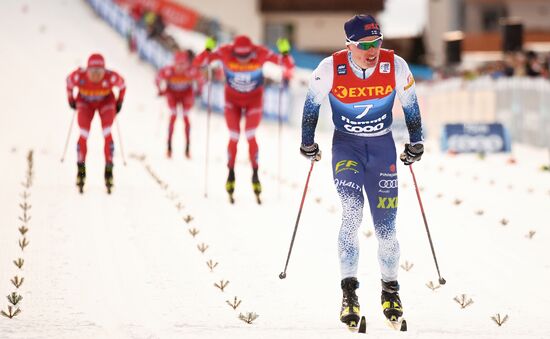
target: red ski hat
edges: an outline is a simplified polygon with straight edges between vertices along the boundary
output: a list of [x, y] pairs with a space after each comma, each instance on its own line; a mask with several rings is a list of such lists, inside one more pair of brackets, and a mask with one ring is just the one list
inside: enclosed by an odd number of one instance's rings
[[246, 57], [247, 56], [253, 51], [254, 47], [254, 46], [251, 41], [250, 38], [244, 35], [240, 35], [235, 37], [233, 45], [233, 53], [238, 56], [242, 57]]
[[174, 58], [174, 62], [177, 64], [188, 64], [189, 62], [189, 55], [188, 51], [179, 51], [175, 53]]
[[93, 67], [104, 68], [105, 68], [105, 62], [104, 57], [100, 54], [96, 53], [91, 55], [90, 56], [88, 59], [87, 66], [89, 68]]

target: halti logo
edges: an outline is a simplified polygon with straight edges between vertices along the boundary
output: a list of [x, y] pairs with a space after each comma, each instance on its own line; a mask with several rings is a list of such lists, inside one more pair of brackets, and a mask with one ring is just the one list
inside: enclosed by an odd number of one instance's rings
[[390, 63], [388, 62], [381, 62], [379, 67], [380, 73], [390, 73], [391, 69]]
[[341, 64], [337, 66], [337, 74], [340, 75], [346, 75], [347, 73], [347, 68], [345, 64]]

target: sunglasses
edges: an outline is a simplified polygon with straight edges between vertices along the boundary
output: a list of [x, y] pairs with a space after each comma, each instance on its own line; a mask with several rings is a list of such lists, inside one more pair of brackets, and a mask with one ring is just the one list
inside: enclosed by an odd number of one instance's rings
[[368, 41], [354, 41], [347, 39], [346, 40], [346, 44], [349, 45], [351, 44], [362, 50], [368, 50], [371, 48], [377, 48], [381, 47], [383, 39], [383, 35], [374, 40]]

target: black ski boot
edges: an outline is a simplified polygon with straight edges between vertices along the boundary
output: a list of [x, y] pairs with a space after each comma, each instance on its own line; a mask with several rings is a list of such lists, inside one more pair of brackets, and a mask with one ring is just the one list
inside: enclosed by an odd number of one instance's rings
[[77, 163], [77, 165], [78, 170], [77, 173], [77, 175], [76, 185], [77, 185], [79, 189], [79, 193], [83, 193], [83, 189], [85, 182], [86, 176], [86, 172], [85, 163], [81, 162]]
[[258, 176], [258, 169], [256, 168], [257, 169], [253, 169], [252, 184], [254, 193], [255, 193], [258, 204], [262, 204], [261, 203], [260, 195], [262, 191], [262, 187]]
[[107, 190], [107, 191], [110, 195], [113, 184], [113, 163], [107, 163], [105, 166], [105, 173], [104, 175], [105, 179], [105, 183]]
[[382, 280], [382, 285], [381, 302], [383, 310], [384, 315], [389, 321], [394, 322], [399, 321], [403, 314], [402, 304], [398, 293], [399, 289], [399, 285], [397, 281], [386, 282]]
[[168, 158], [171, 158], [172, 156], [172, 146], [171, 141], [168, 141], [167, 146], [167, 153], [166, 153]]
[[185, 157], [188, 159], [192, 158], [190, 156], [190, 144], [188, 143], [186, 143], [185, 150]]
[[235, 189], [235, 176], [234, 169], [230, 167], [228, 177], [226, 183], [226, 190], [229, 195], [229, 199], [231, 204], [235, 203], [234, 202], [233, 194]]
[[355, 291], [359, 286], [358, 280], [354, 277], [349, 277], [341, 280], [341, 287], [343, 291], [342, 308], [341, 306], [340, 320], [345, 323], [350, 327], [357, 327], [360, 319], [360, 307], [357, 296]]

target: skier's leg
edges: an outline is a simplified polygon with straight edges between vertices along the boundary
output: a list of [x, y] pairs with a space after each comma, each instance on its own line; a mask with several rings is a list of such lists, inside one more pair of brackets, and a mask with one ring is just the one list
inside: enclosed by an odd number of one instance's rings
[[167, 100], [170, 113], [168, 132], [167, 147], [167, 153], [169, 157], [171, 156], [172, 148], [172, 138], [174, 130], [174, 126], [176, 121], [177, 115], [177, 104], [175, 99], [172, 95], [168, 94], [167, 95]]
[[334, 182], [342, 203], [342, 223], [339, 234], [338, 245], [342, 281], [341, 286], [343, 295], [340, 320], [349, 326], [356, 327], [359, 321], [360, 309], [359, 301], [355, 291], [359, 286], [357, 275], [359, 256], [359, 241], [358, 232], [362, 219], [364, 200], [362, 185], [365, 170], [364, 165], [364, 150], [363, 143], [357, 141], [356, 137], [346, 136], [336, 131], [333, 140], [332, 152], [333, 156], [332, 165]]
[[189, 117], [190, 111], [193, 106], [194, 101], [194, 97], [191, 89], [190, 91], [186, 92], [185, 96], [183, 100], [183, 113], [184, 125], [185, 139], [187, 146], [190, 142], [190, 127], [191, 129]]
[[79, 102], [77, 103], [78, 119], [78, 123], [80, 131], [80, 135], [77, 144], [77, 163], [85, 163], [87, 152], [87, 139], [89, 135], [90, 128], [93, 117], [96, 108], [90, 107], [87, 103]]
[[258, 156], [259, 150], [256, 138], [256, 130], [260, 123], [262, 118], [262, 105], [261, 101], [249, 106], [246, 115], [245, 131], [245, 135], [247, 139], [249, 147], [249, 156], [251, 164], [253, 169], [258, 169]]
[[114, 102], [108, 102], [100, 108], [99, 112], [101, 120], [102, 129], [105, 142], [104, 147], [104, 152], [106, 164], [112, 164], [113, 160], [114, 148], [114, 144], [112, 135], [111, 130], [116, 114], [116, 110]]
[[336, 132], [334, 136], [332, 150], [332, 167], [334, 182], [342, 204], [342, 222], [339, 234], [338, 243], [338, 248], [340, 261], [341, 275], [342, 279], [357, 276], [357, 272], [359, 256], [359, 243], [358, 232], [362, 219], [362, 214], [364, 203], [362, 184], [365, 173], [365, 169], [363, 163], [362, 149], [361, 145], [355, 145], [352, 140]]
[[193, 105], [193, 101], [194, 99], [192, 89], [186, 93], [182, 104], [183, 110], [184, 129], [185, 139], [185, 154], [188, 159], [190, 156], [190, 121], [189, 117], [190, 111]]
[[386, 135], [374, 138], [369, 141], [367, 148], [368, 153], [367, 166], [367, 174], [364, 185], [369, 203], [375, 231], [379, 244], [378, 253], [378, 257], [382, 278], [382, 280], [388, 282], [397, 280], [399, 264], [400, 249], [396, 234], [396, 227], [395, 223], [398, 204], [398, 180], [396, 168], [396, 151], [394, 142], [391, 133]]
[[231, 102], [226, 101], [224, 114], [226, 123], [229, 130], [229, 137], [230, 137], [228, 145], [228, 162], [227, 164], [229, 169], [233, 169], [235, 165], [236, 156], [237, 152], [237, 146], [240, 134], [240, 128], [241, 106]]

